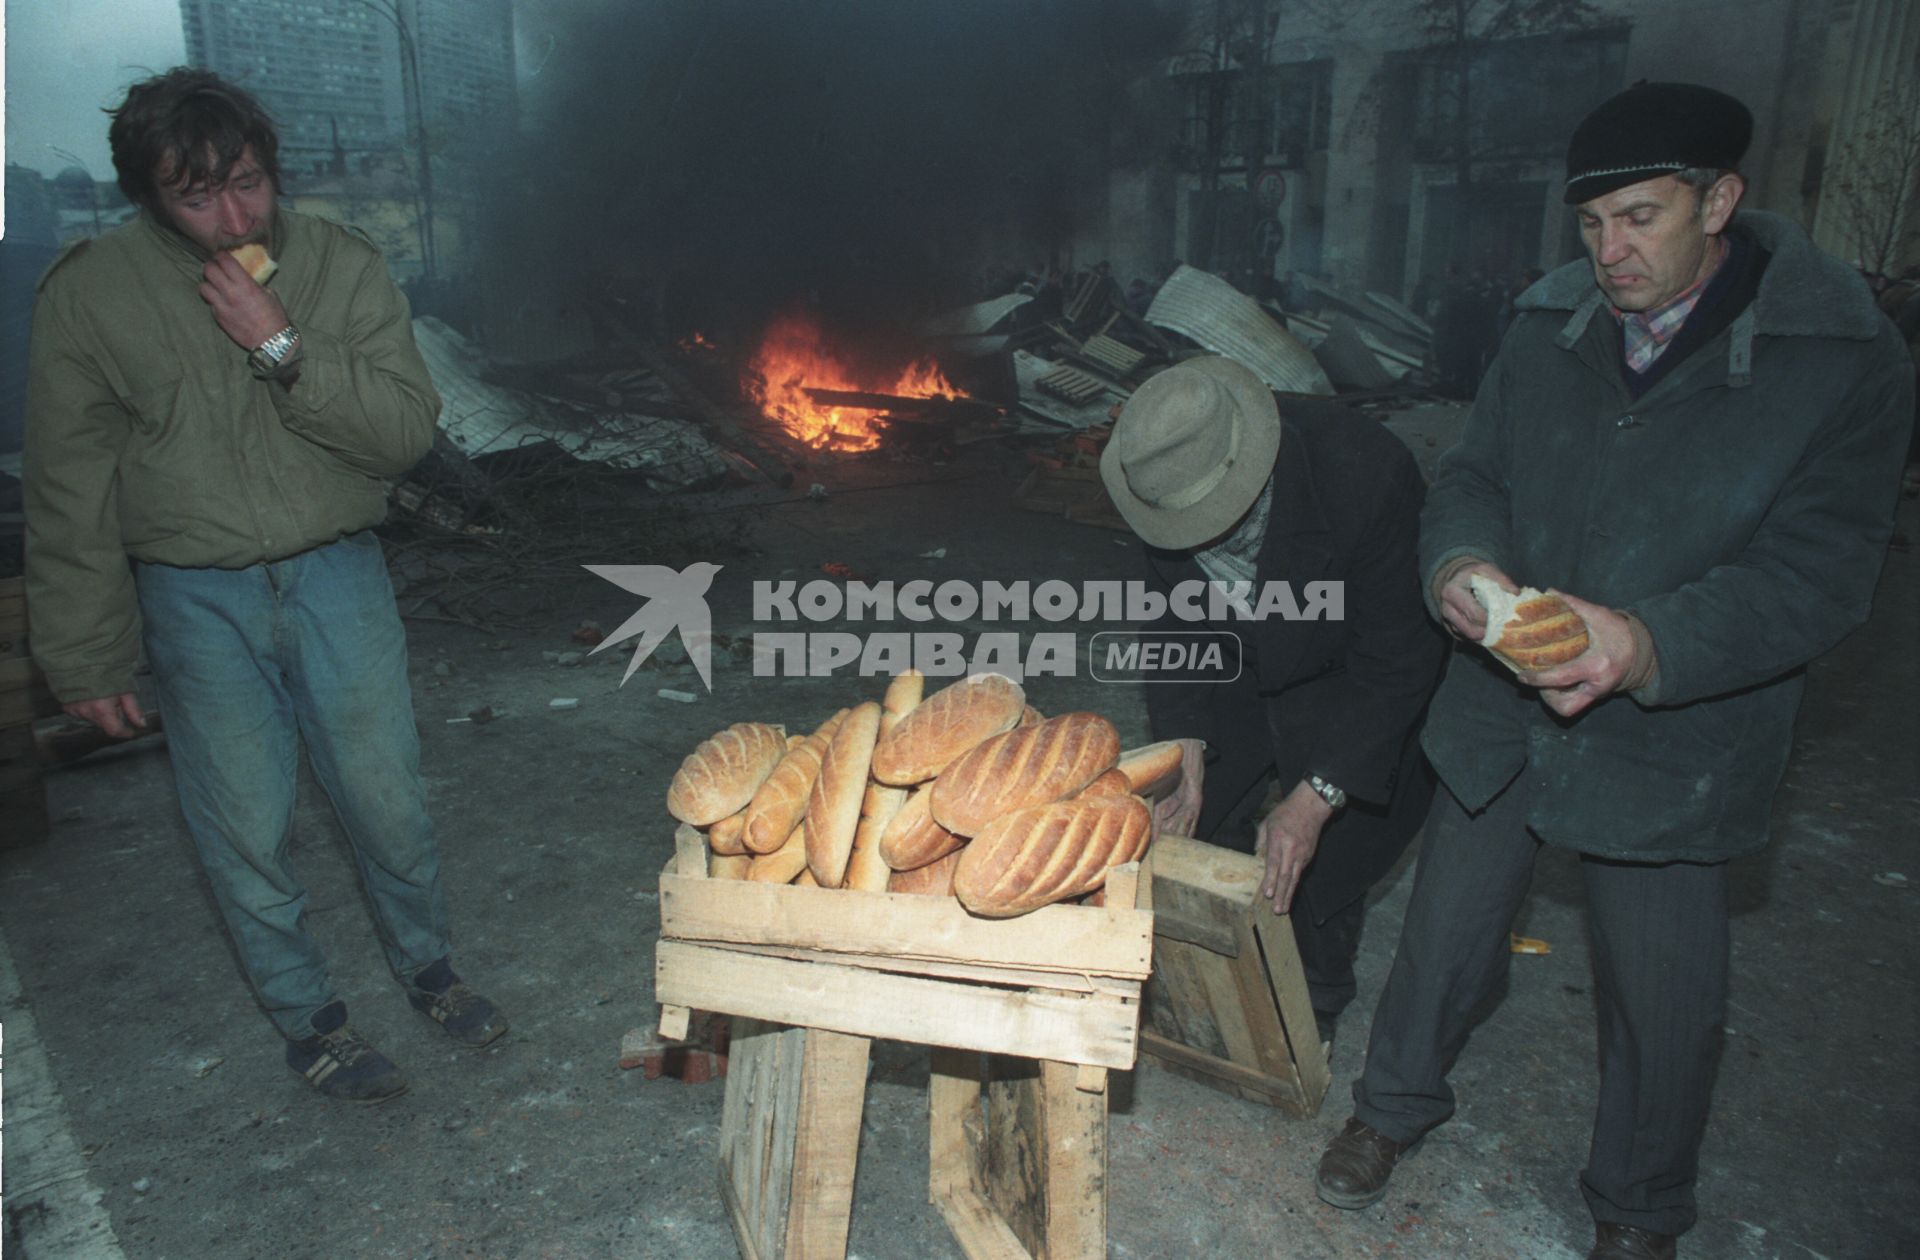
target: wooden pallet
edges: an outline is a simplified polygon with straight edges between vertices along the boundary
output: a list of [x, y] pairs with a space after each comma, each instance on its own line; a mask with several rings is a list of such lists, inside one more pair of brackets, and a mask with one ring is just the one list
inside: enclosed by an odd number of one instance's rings
[[1316, 1114], [1331, 1082], [1288, 917], [1274, 915], [1256, 896], [1265, 867], [1261, 858], [1182, 838], [1161, 836], [1154, 846], [1155, 974], [1147, 992], [1146, 1028], [1141, 1032], [1141, 1053], [1159, 1067], [1302, 1118]]
[[663, 1004], [661, 1035], [681, 1036], [691, 1007], [736, 1015], [720, 1143], [720, 1184], [741, 1254], [751, 1260], [845, 1257], [870, 1039], [881, 1036], [937, 1048], [930, 1094], [930, 1192], [965, 1253], [976, 1260], [1080, 1260], [1105, 1254], [1105, 1123], [1107, 1070], [1132, 1067], [1138, 1050], [1141, 987], [1149, 973], [1153, 946], [1149, 861], [1112, 870], [1106, 907], [1057, 905], [1011, 920], [976, 919], [953, 898], [830, 890], [708, 879], [704, 837], [684, 826], [660, 882], [661, 938], [656, 951], [656, 995]]
[[1080, 351], [1084, 356], [1119, 376], [1124, 378], [1140, 365], [1146, 357], [1143, 353], [1113, 338], [1103, 335], [1096, 335], [1087, 339]]
[[1109, 388], [1106, 382], [1091, 374], [1070, 366], [1058, 366], [1035, 380], [1037, 389], [1077, 405], [1085, 405], [1100, 397]]

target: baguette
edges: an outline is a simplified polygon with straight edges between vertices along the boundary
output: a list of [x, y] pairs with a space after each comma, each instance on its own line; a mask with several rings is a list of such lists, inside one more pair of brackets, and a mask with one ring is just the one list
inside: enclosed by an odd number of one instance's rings
[[853, 709], [838, 727], [822, 758], [821, 767], [808, 801], [807, 865], [822, 887], [838, 888], [844, 883], [858, 827], [881, 716], [881, 704], [869, 701]]
[[684, 759], [669, 787], [666, 804], [672, 817], [696, 827], [708, 826], [742, 810], [785, 754], [785, 735], [780, 728], [762, 723], [743, 721], [709, 737]]
[[264, 286], [279, 269], [279, 265], [270, 255], [264, 246], [258, 243], [249, 243], [227, 251], [243, 268], [257, 284]]
[[[907, 798], [909, 790], [870, 781], [866, 787], [846, 880], [846, 888], [862, 891], [887, 891], [892, 871], [880, 853], [880, 841], [888, 824]], [[924, 690], [924, 675], [916, 670], [909, 670], [893, 679], [883, 699], [878, 738], [883, 738], [921, 702]]]
[[743, 880], [747, 878], [753, 860], [751, 856], [743, 854], [733, 855], [724, 855], [716, 852], [709, 855], [708, 864], [708, 876], [712, 879]]
[[711, 851], [718, 856], [738, 856], [746, 853], [743, 837], [745, 810], [714, 823], [707, 831], [707, 837]]
[[949, 764], [987, 738], [1011, 729], [1019, 721], [1025, 705], [1022, 687], [1000, 674], [972, 675], [932, 695], [906, 716], [874, 749], [873, 777], [892, 786], [909, 786], [933, 778]]
[[807, 823], [803, 820], [780, 848], [770, 853], [754, 856], [747, 877], [751, 881], [783, 884], [791, 882], [806, 866], [806, 843]]
[[954, 875], [964, 850], [956, 850], [929, 864], [908, 870], [898, 870], [891, 873], [887, 891], [895, 893], [940, 896], [952, 896]]
[[1171, 740], [1147, 745], [1138, 749], [1122, 753], [1117, 767], [1128, 779], [1135, 794], [1151, 799], [1166, 795], [1178, 785], [1183, 764], [1183, 749], [1181, 741]]
[[842, 709], [798, 745], [788, 750], [765, 781], [754, 794], [746, 810], [744, 842], [746, 848], [755, 853], [769, 853], [781, 847], [805, 813], [811, 790], [819, 772], [821, 759], [830, 740], [848, 711]]
[[1136, 794], [1134, 788], [1130, 780], [1122, 768], [1117, 766], [1100, 775], [1079, 792], [1075, 799], [1086, 799], [1098, 796], [1123, 796]]
[[933, 819], [957, 835], [976, 835], [997, 817], [1029, 806], [1046, 804], [1071, 797], [1116, 764], [1120, 751], [1119, 734], [1111, 722], [1095, 713], [1068, 713], [989, 738], [949, 765], [935, 781], [930, 802]]
[[1560, 597], [1527, 586], [1511, 594], [1485, 575], [1477, 573], [1468, 578], [1472, 593], [1487, 611], [1487, 626], [1480, 643], [1516, 673], [1540, 671], [1566, 663], [1586, 652], [1590, 639], [1585, 621]]
[[1104, 796], [1025, 808], [995, 819], [962, 852], [954, 880], [954, 893], [970, 912], [987, 917], [1011, 917], [1089, 892], [1103, 884], [1109, 867], [1137, 859], [1151, 842], [1152, 814], [1143, 801], [1134, 796]]
[[896, 872], [916, 869], [935, 861], [963, 846], [966, 841], [940, 825], [931, 815], [932, 784], [914, 790], [894, 815], [881, 836], [879, 852], [886, 864]]

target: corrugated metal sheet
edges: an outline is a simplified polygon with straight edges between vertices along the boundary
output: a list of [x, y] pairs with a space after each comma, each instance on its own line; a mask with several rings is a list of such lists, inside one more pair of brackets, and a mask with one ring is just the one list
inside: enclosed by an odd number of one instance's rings
[[1014, 293], [946, 312], [923, 321], [919, 330], [924, 336], [938, 337], [976, 335], [991, 332], [1015, 310], [1033, 300], [1031, 295]]
[[596, 414], [545, 406], [529, 396], [495, 386], [479, 379], [486, 362], [478, 350], [457, 332], [432, 316], [413, 320], [416, 341], [444, 403], [439, 426], [468, 458], [508, 451], [533, 443], [550, 442], [579, 459], [643, 473], [660, 490], [682, 488], [725, 473], [728, 465], [698, 427], [680, 419], [626, 414]]
[[1311, 353], [1262, 310], [1258, 303], [1222, 279], [1183, 264], [1163, 285], [1145, 316], [1149, 322], [1184, 335], [1210, 351], [1237, 360], [1260, 376], [1271, 389], [1332, 396], [1335, 388]]

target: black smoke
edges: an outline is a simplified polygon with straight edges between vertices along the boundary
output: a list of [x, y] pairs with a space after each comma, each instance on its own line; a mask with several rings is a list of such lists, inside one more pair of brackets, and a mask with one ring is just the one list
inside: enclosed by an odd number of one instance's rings
[[1104, 214], [1108, 169], [1164, 159], [1158, 134], [1127, 116], [1127, 84], [1159, 71], [1179, 26], [1155, 0], [854, 0], [577, 3], [521, 17], [522, 53], [537, 72], [523, 82], [524, 145], [498, 162], [512, 248], [544, 255], [585, 282], [657, 294], [677, 317], [738, 329], [796, 303], [812, 304], [830, 322], [882, 327], [991, 290], [1017, 267], [1062, 260], [1080, 222]]

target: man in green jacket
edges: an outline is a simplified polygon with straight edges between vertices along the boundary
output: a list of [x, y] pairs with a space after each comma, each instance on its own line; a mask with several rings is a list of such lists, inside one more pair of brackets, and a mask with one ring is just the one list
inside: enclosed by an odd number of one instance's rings
[[[1583, 1188], [1597, 1228], [1590, 1260], [1665, 1260], [1697, 1217], [1694, 1188], [1728, 994], [1727, 860], [1766, 844], [1770, 802], [1787, 764], [1805, 667], [1865, 620], [1891, 526], [1913, 385], [1899, 338], [1858, 278], [1776, 215], [1737, 212], [1752, 116], [1738, 101], [1702, 86], [1641, 83], [1599, 106], [1574, 132], [1565, 200], [1576, 207], [1589, 258], [1560, 268], [1529, 289], [1422, 514], [1421, 563], [1431, 609], [1459, 640], [1422, 738], [1441, 781], [1393, 968], [1376, 1015], [1353, 1118], [1321, 1159], [1317, 1189], [1330, 1204], [1359, 1209], [1383, 1198], [1395, 1162], [1455, 1109], [1445, 1074], [1507, 969], [1509, 931], [1541, 843], [1579, 852], [1594, 946], [1602, 1082]], [[1468, 585], [1476, 575], [1514, 592], [1521, 584], [1561, 592], [1586, 623], [1591, 646], [1571, 663], [1515, 678], [1479, 647], [1487, 616]]]
[[[121, 188], [142, 211], [136, 221], [63, 253], [40, 283], [30, 353], [25, 468], [28, 592], [34, 653], [65, 710], [118, 737], [144, 722], [133, 681], [143, 642], [163, 713], [183, 811], [216, 900], [259, 1000], [287, 1041], [286, 1061], [326, 1096], [381, 1102], [407, 1087], [398, 1068], [351, 1028], [303, 917], [308, 896], [288, 856], [298, 750], [302, 742], [351, 842], [388, 962], [414, 1005], [464, 1045], [485, 1045], [507, 1029], [504, 1017], [451, 971], [446, 905], [418, 761], [403, 633], [374, 525], [385, 515], [385, 478], [401, 474], [429, 449], [441, 403], [412, 339], [408, 309], [375, 249], [336, 225], [278, 209], [277, 134], [255, 99], [205, 71], [179, 69], [134, 85], [113, 117], [109, 139]], [[261, 245], [279, 265], [259, 282], [229, 251]]]

